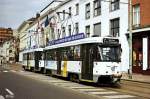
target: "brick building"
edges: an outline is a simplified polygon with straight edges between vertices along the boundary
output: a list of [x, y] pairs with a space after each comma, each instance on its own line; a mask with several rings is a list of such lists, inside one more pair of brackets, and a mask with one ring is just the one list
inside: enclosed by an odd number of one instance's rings
[[8, 40], [13, 37], [13, 30], [10, 28], [1, 28], [0, 26], [0, 46], [4, 41]]
[[146, 74], [150, 75], [150, 12], [149, 14], [150, 6], [150, 0], [132, 0], [133, 14], [132, 12], [133, 18], [133, 31], [132, 29], [133, 35], [133, 70], [132, 68], [134, 74], [135, 73]]
[[13, 30], [10, 28], [0, 28], [0, 62], [3, 61], [12, 63], [13, 62], [17, 62], [18, 60], [18, 55], [19, 57], [18, 52], [19, 44], [18, 33]]

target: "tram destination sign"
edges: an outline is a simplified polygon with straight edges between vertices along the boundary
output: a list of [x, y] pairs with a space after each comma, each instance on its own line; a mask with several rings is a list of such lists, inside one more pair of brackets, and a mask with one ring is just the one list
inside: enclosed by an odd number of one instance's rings
[[66, 37], [60, 39], [49, 41], [48, 44], [49, 46], [57, 44], [59, 44], [63, 43], [77, 40], [85, 38], [85, 37], [84, 33], [80, 33], [78, 34]]
[[103, 41], [103, 43], [108, 44], [119, 44], [119, 39], [114, 39], [108, 38], [104, 38]]

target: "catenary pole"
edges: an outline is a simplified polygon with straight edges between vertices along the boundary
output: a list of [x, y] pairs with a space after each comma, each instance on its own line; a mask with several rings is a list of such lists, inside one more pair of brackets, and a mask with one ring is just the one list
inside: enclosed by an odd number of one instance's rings
[[133, 22], [132, 17], [132, 13], [133, 15], [132, 10], [132, 0], [129, 0], [129, 78], [132, 79], [132, 59], [133, 61], [132, 56], [132, 49], [133, 51], [132, 46], [132, 20]]

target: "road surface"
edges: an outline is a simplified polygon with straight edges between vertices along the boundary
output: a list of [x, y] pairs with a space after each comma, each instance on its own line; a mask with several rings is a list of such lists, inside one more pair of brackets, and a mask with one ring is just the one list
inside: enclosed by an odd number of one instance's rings
[[136, 87], [130, 87], [135, 85], [133, 84], [132, 84], [129, 82], [127, 82], [123, 81], [122, 86], [123, 87], [118, 88], [102, 87], [96, 86], [96, 87], [92, 85], [88, 85], [81, 83], [76, 83], [48, 76], [41, 74], [31, 72], [23, 71], [6, 70], [0, 67], [0, 99], [149, 99], [148, 97], [144, 97], [144, 96], [133, 93], [133, 91], [131, 94], [131, 89], [134, 88], [135, 88], [134, 93], [136, 89]]

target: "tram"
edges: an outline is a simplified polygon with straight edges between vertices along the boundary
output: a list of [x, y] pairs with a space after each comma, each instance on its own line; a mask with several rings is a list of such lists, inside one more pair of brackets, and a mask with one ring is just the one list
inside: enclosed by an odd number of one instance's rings
[[49, 41], [49, 46], [48, 46], [44, 48], [45, 58], [45, 70], [50, 72], [50, 74], [65, 77], [73, 81], [85, 81], [99, 83], [115, 83], [119, 81], [122, 75], [121, 72], [121, 64], [120, 66], [121, 60], [121, 45], [118, 38], [110, 37], [96, 37], [86, 38], [82, 39], [83, 35], [79, 34], [80, 35], [75, 35], [70, 37], [64, 38], [50, 42]]
[[37, 71], [45, 72], [44, 71], [44, 54], [43, 49], [32, 49], [34, 50], [30, 50], [23, 53], [23, 63], [22, 63], [24, 70]]

